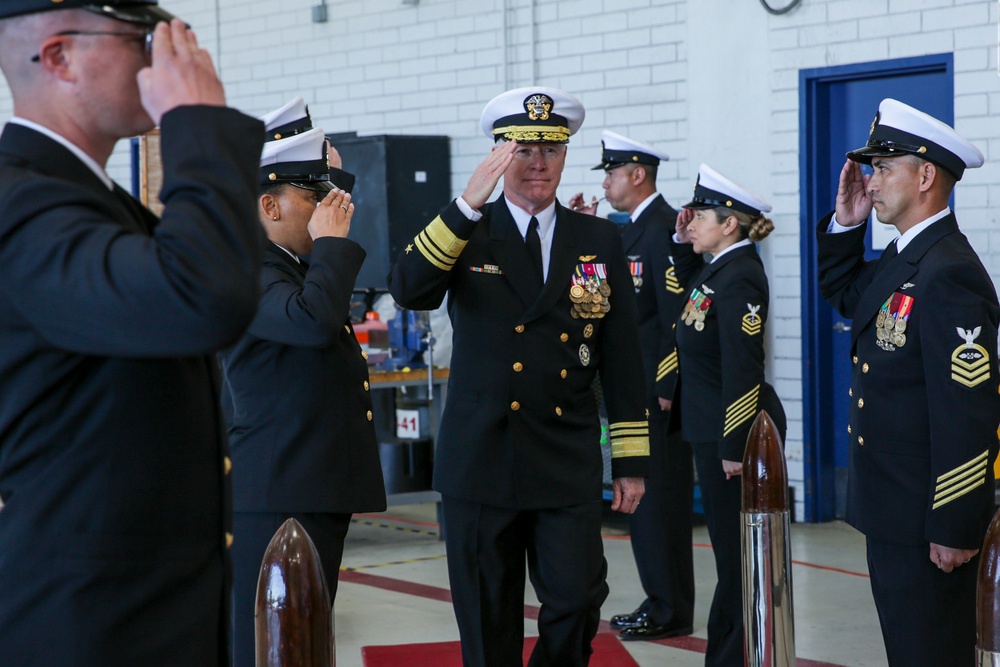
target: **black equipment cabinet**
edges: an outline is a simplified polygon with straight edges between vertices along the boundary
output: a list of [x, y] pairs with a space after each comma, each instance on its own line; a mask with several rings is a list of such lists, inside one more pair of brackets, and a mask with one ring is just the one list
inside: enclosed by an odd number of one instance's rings
[[449, 140], [447, 136], [387, 135], [360, 136], [351, 133], [326, 135], [342, 157], [343, 169], [357, 176], [351, 197], [355, 207], [349, 238], [359, 243], [367, 251], [367, 257], [357, 279], [355, 289], [385, 289], [390, 269], [398, 254], [451, 200], [451, 177]]

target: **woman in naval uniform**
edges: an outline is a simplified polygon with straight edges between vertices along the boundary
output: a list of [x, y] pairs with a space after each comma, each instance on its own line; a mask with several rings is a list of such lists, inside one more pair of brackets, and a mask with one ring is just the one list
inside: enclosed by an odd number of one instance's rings
[[742, 459], [750, 426], [761, 408], [769, 412], [784, 439], [785, 415], [773, 388], [765, 382], [764, 326], [767, 316], [769, 296], [768, 281], [755, 244], [771, 233], [774, 224], [762, 214], [771, 210], [769, 203], [702, 163], [692, 200], [678, 217], [675, 241], [679, 253], [692, 252], [712, 257], [702, 266], [695, 265], [693, 274], [680, 279], [691, 288], [688, 301], [675, 328], [680, 372], [671, 412], [674, 431], [679, 425], [683, 439], [692, 443], [708, 528], [715, 556], [718, 581], [709, 615], [706, 666], [740, 667], [744, 665], [740, 527]]

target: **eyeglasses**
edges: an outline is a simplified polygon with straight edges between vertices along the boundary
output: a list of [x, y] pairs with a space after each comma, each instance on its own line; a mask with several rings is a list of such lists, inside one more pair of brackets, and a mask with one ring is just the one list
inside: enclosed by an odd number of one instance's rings
[[[52, 37], [61, 36], [116, 36], [134, 40], [143, 43], [146, 59], [150, 59], [152, 51], [153, 32], [149, 31], [143, 32], [109, 31], [80, 31], [71, 30], [55, 33]], [[36, 54], [30, 58], [31, 62], [40, 62], [40, 54]]]
[[520, 160], [527, 161], [536, 159], [540, 155], [546, 161], [550, 161], [555, 160], [562, 156], [564, 152], [563, 148], [552, 146], [535, 147], [519, 146], [513, 153], [514, 158]]

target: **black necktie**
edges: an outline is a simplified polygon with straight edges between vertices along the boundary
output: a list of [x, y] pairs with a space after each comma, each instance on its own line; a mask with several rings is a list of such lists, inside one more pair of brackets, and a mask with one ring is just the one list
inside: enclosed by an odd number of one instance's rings
[[892, 259], [898, 255], [896, 240], [893, 240], [886, 248], [880, 257], [876, 266], [876, 274], [884, 270], [888, 265]]
[[533, 216], [530, 221], [525, 239], [526, 246], [533, 265], [537, 273], [540, 283], [544, 284], [544, 275], [542, 265], [541, 243], [538, 228], [539, 224], [536, 218]]

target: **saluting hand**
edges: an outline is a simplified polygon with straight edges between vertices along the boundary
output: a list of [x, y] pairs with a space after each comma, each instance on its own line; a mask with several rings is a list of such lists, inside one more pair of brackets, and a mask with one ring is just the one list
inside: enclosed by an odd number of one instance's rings
[[695, 214], [693, 209], [681, 209], [677, 217], [675, 225], [676, 236], [681, 243], [690, 243], [690, 234], [687, 228], [693, 220]]
[[351, 220], [355, 209], [354, 204], [350, 202], [351, 195], [342, 190], [334, 189], [327, 194], [322, 201], [318, 202], [307, 226], [308, 231], [314, 240], [321, 237], [333, 237], [346, 238], [349, 232]]
[[873, 202], [868, 190], [868, 186], [871, 176], [863, 174], [860, 164], [848, 159], [845, 163], [840, 176], [835, 208], [837, 222], [841, 225], [847, 227], [856, 226], [867, 220], [873, 207]]
[[485, 205], [500, 179], [512, 161], [514, 152], [518, 147], [517, 141], [510, 141], [494, 147], [489, 156], [477, 166], [461, 198], [474, 209], [478, 209]]
[[635, 512], [644, 493], [644, 478], [640, 477], [619, 477], [613, 479], [613, 497], [611, 507], [611, 511], [618, 511], [627, 514], [631, 514]]
[[194, 33], [178, 18], [169, 23], [161, 22], [155, 28], [152, 47], [152, 64], [139, 71], [137, 77], [142, 104], [156, 125], [160, 124], [163, 115], [176, 107], [188, 105], [202, 105], [225, 106], [226, 102], [224, 91], [208, 52], [199, 47]]

